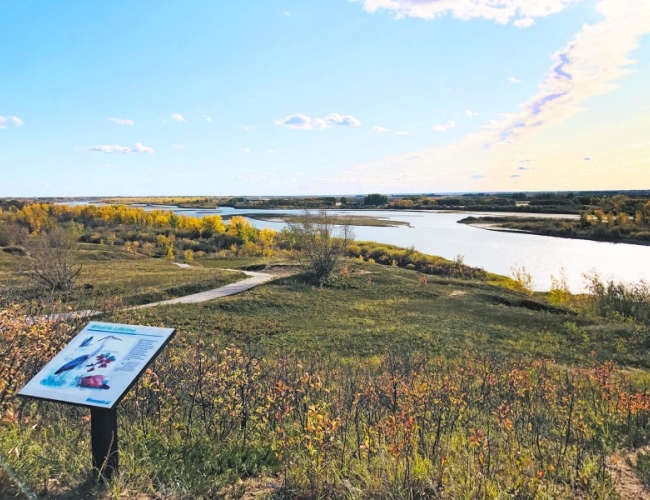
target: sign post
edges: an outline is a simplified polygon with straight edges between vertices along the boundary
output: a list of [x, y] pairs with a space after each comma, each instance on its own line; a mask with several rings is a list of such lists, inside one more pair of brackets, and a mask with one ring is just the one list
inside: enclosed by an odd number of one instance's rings
[[91, 411], [91, 431], [93, 466], [100, 479], [107, 481], [119, 470], [117, 405], [175, 334], [175, 329], [95, 322], [91, 322], [78, 334], [34, 377], [18, 392], [19, 396], [88, 407]]
[[119, 461], [118, 449], [117, 424], [117, 413], [116, 409], [108, 410], [96, 408], [91, 408], [91, 425], [92, 459], [93, 469], [99, 478], [104, 478], [107, 482], [118, 471]]

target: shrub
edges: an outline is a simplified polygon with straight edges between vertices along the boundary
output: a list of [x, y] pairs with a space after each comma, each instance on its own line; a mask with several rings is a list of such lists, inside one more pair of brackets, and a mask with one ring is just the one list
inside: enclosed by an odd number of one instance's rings
[[592, 304], [596, 312], [605, 317], [627, 319], [631, 319], [645, 325], [650, 325], [650, 286], [644, 281], [633, 284], [617, 283], [612, 280], [603, 283], [598, 275], [586, 276], [588, 280], [588, 290]]

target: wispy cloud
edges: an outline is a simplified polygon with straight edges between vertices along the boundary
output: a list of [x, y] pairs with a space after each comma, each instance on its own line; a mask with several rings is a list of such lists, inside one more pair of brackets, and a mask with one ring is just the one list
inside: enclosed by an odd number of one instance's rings
[[483, 179], [487, 176], [481, 174], [477, 174], [472, 176], [472, 179]]
[[206, 122], [211, 122], [209, 123], [213, 122], [213, 120], [211, 116], [204, 115], [203, 117]]
[[630, 71], [630, 54], [638, 47], [641, 36], [650, 33], [650, 3], [646, 0], [599, 0], [596, 6], [603, 19], [592, 24], [584, 24], [580, 30], [564, 48], [553, 55], [548, 75], [538, 86], [538, 91], [520, 105], [519, 109], [490, 121], [480, 130], [466, 136], [463, 140], [447, 145], [390, 157], [375, 161], [354, 165], [339, 173], [337, 178], [347, 185], [364, 186], [368, 189], [386, 189], [397, 170], [409, 176], [411, 189], [416, 189], [424, 180], [445, 186], [449, 190], [462, 190], [462, 181], [473, 174], [470, 169], [490, 162], [503, 178], [509, 178], [510, 173], [501, 167], [503, 157], [519, 155], [522, 149], [517, 146], [530, 144], [533, 151], [539, 149], [536, 134], [565, 122], [583, 110], [584, 103], [593, 97], [606, 94], [618, 88], [618, 81]]
[[468, 109], [468, 110], [465, 111], [465, 116], [469, 118], [477, 117], [481, 115], [480, 113], [475, 112]]
[[378, 133], [384, 133], [389, 131], [390, 130], [386, 128], [381, 126], [375, 126], [371, 129], [375, 132]]
[[144, 153], [150, 154], [154, 152], [154, 149], [146, 146], [141, 143], [142, 142], [138, 142], [132, 147], [116, 145], [99, 145], [88, 148], [88, 151], [98, 152], [105, 153], [119, 153], [123, 154]]
[[134, 126], [134, 121], [130, 119], [125, 119], [113, 117], [112, 117], [108, 120], [116, 124], [123, 126]]
[[174, 113], [170, 115], [172, 119], [178, 122], [186, 122], [186, 120], [181, 113]]
[[532, 18], [523, 18], [515, 21], [513, 23], [514, 26], [520, 29], [524, 29], [532, 26], [535, 25], [535, 20]]
[[341, 126], [357, 127], [361, 125], [361, 121], [350, 115], [342, 115], [337, 113], [333, 113], [323, 118], [313, 118], [297, 112], [297, 114], [289, 115], [283, 118], [276, 120], [275, 124], [293, 129], [306, 130], [316, 130]]
[[19, 127], [23, 125], [24, 121], [17, 116], [1, 116], [0, 114], [0, 129], [4, 129], [10, 124]]
[[184, 145], [180, 144], [175, 144], [171, 146], [174, 150], [179, 151], [183, 150], [185, 147]]
[[449, 121], [443, 124], [439, 124], [432, 126], [432, 130], [439, 132], [445, 132], [452, 129], [456, 127], [456, 122], [453, 120], [449, 120]]
[[255, 129], [255, 126], [245, 125], [241, 127], [244, 131], [250, 131]]
[[399, 136], [406, 136], [410, 135], [410, 132], [408, 131], [398, 131], [394, 133]]
[[290, 15], [292, 14], [288, 11], [284, 11], [283, 14], [288, 17], [292, 16]]
[[500, 134], [501, 138], [515, 141], [523, 138], [542, 128], [562, 122], [585, 110], [581, 105], [590, 98], [608, 93], [618, 88], [616, 81], [631, 71], [626, 67], [635, 62], [629, 59], [630, 52], [638, 47], [641, 36], [650, 33], [650, 3], [645, 0], [628, 0], [624, 5], [618, 0], [601, 0], [597, 7], [605, 19], [597, 24], [584, 25], [581, 30], [567, 45], [552, 56], [554, 63], [546, 80], [540, 85], [537, 93], [520, 106], [519, 111], [505, 116], [504, 126]]
[[360, 121], [354, 117], [350, 115], [343, 115], [336, 113], [332, 113], [324, 118], [325, 122], [330, 126], [342, 125], [343, 126], [357, 127], [361, 125]]
[[522, 83], [520, 82], [522, 81], [515, 77], [510, 77], [509, 76], [508, 81], [514, 84], [515, 84]]
[[431, 0], [363, 0], [364, 9], [368, 12], [373, 13], [382, 10], [392, 11], [399, 18], [406, 16], [431, 20], [447, 15], [464, 20], [475, 18], [482, 18], [494, 21], [500, 24], [506, 24], [515, 17], [517, 23], [526, 25], [535, 18], [547, 16], [561, 11], [572, 4], [576, 3], [580, 0], [455, 0], [451, 1]]
[[265, 152], [272, 155], [277, 153], [277, 151], [273, 149], [267, 149]]

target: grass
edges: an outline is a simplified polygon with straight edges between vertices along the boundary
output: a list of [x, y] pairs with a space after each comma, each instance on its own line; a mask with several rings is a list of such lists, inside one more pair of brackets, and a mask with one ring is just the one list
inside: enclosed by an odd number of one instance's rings
[[[88, 411], [49, 403], [28, 403], [5, 416], [0, 432], [0, 451], [24, 482], [39, 493], [60, 498], [111, 497], [133, 494], [182, 498], [216, 498], [243, 479], [269, 477], [281, 485], [284, 498], [351, 498], [360, 490], [369, 498], [503, 498], [515, 495], [524, 498], [610, 498], [615, 494], [608, 476], [599, 466], [616, 447], [636, 447], [650, 438], [650, 402], [624, 391], [645, 391], [650, 384], [650, 328], [634, 322], [601, 318], [548, 305], [540, 293], [531, 297], [487, 281], [443, 278], [393, 266], [348, 259], [345, 270], [320, 287], [304, 274], [283, 277], [245, 293], [202, 304], [175, 305], [105, 314], [104, 321], [173, 326], [180, 332], [120, 406], [121, 475], [105, 490], [91, 482]], [[90, 283], [98, 297], [120, 295], [134, 301], [206, 286], [209, 280], [228, 282], [239, 276], [219, 268], [260, 269], [276, 260], [238, 257], [198, 259], [195, 270], [180, 269], [165, 260], [134, 257], [120, 249], [81, 244], [76, 257], [85, 264], [80, 286]], [[0, 253], [0, 278], [22, 285], [10, 272], [21, 258]], [[42, 339], [33, 342], [41, 351], [57, 336], [41, 330]], [[645, 407], [627, 413], [626, 406], [638, 402]], [[639, 475], [650, 468], [640, 456]], [[33, 364], [33, 351], [26, 349], [24, 359]], [[602, 364], [614, 360], [621, 370]]]
[[478, 352], [488, 351], [520, 357], [551, 358], [566, 364], [588, 364], [611, 360], [630, 367], [650, 368], [650, 361], [645, 354], [650, 338], [647, 329], [629, 322], [608, 321], [576, 315], [560, 309], [531, 310], [544, 303], [516, 292], [480, 282], [430, 278], [424, 285], [418, 272], [350, 260], [348, 264], [353, 273], [348, 279], [338, 278], [328, 286], [318, 287], [303, 275], [282, 278], [246, 293], [203, 304], [161, 307], [147, 310], [119, 313], [111, 319], [149, 324], [173, 325], [197, 336], [214, 337], [223, 342], [244, 343], [256, 338], [268, 349], [291, 350], [303, 356], [323, 356], [341, 359], [367, 358], [381, 354], [390, 346], [456, 358], [466, 349]]
[[645, 453], [640, 453], [637, 455], [635, 468], [639, 478], [646, 487], [650, 489], [650, 451]]
[[[75, 289], [69, 292], [57, 293], [54, 297], [73, 307], [99, 307], [104, 301], [119, 297], [124, 305], [136, 305], [163, 300], [216, 288], [243, 279], [243, 274], [222, 271], [213, 267], [203, 267], [200, 263], [194, 264], [192, 269], [182, 269], [165, 259], [148, 258], [141, 255], [136, 256], [126, 253], [122, 247], [107, 247], [94, 244], [80, 244], [75, 254], [75, 260], [83, 265], [82, 273], [77, 281]], [[25, 266], [27, 258], [0, 252], [0, 283], [4, 283], [8, 290], [13, 290], [23, 297], [29, 299], [38, 298], [42, 294], [23, 276], [17, 276], [15, 272], [21, 265]]]

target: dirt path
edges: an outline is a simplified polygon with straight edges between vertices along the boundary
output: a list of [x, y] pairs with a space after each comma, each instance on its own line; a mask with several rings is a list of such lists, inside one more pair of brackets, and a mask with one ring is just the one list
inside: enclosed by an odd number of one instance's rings
[[181, 304], [191, 304], [204, 302], [227, 296], [234, 295], [253, 288], [279, 277], [272, 274], [258, 272], [223, 269], [224, 271], [243, 272], [249, 278], [211, 290], [167, 300], [127, 308], [124, 310], [133, 310], [158, 306], [162, 305]]
[[[237, 294], [251, 289], [275, 279], [282, 277], [283, 273], [270, 274], [268, 273], [248, 271], [232, 269], [220, 269], [224, 271], [241, 272], [249, 278], [214, 289], [177, 298], [124, 308], [121, 310], [133, 310], [172, 304], [195, 304]], [[91, 310], [76, 311], [53, 314], [42, 318], [58, 321], [62, 321], [74, 319], [86, 319], [103, 314], [103, 311]]]

